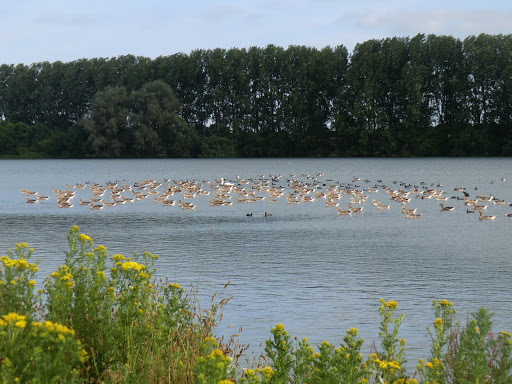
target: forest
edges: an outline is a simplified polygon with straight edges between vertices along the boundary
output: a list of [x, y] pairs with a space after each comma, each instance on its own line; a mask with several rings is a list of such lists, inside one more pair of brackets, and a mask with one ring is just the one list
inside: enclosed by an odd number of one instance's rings
[[371, 157], [488, 156], [512, 156], [512, 35], [478, 35], [460, 39], [450, 36], [419, 34], [413, 37], [397, 37], [361, 42], [350, 53], [343, 45], [319, 49], [305, 46], [279, 46], [202, 50], [157, 57], [153, 59], [130, 55], [108, 58], [81, 59], [69, 62], [0, 65], [0, 158], [114, 158], [161, 157], [165, 158], [202, 157]]

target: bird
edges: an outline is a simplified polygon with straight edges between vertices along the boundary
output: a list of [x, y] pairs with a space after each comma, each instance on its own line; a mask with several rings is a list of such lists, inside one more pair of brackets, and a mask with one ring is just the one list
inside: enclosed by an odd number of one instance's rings
[[453, 211], [454, 209], [454, 207], [448, 206], [445, 207], [443, 203], [439, 204], [441, 207], [441, 211]]
[[402, 212], [405, 214], [416, 214], [416, 210], [417, 210], [416, 208], [412, 209], [406, 209], [405, 206], [402, 206]]
[[479, 219], [482, 220], [493, 220], [497, 217], [495, 216], [487, 215], [483, 215], [481, 211], [478, 213], [480, 214]]
[[338, 212], [338, 215], [351, 215], [352, 213], [353, 212], [349, 209], [350, 210], [342, 210], [339, 208], [337, 208]]
[[273, 215], [265, 211], [264, 213], [264, 217], [269, 217]]
[[253, 214], [251, 213], [247, 213], [246, 216], [251, 217], [252, 217]]

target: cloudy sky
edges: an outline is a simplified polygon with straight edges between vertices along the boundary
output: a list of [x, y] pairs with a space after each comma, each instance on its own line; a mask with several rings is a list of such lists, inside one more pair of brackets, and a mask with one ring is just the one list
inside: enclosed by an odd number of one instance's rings
[[375, 38], [414, 36], [419, 33], [455, 36], [462, 39], [473, 34], [512, 34], [512, 2], [508, 0], [483, 1], [479, 0], [452, 1], [422, 0], [235, 0], [147, 0], [143, 1], [123, 0], [2, 0], [0, 52], [0, 64], [34, 63], [44, 61], [71, 61], [82, 58], [109, 57], [130, 54], [153, 58], [181, 52], [188, 53], [196, 49], [264, 47], [269, 44], [285, 47], [292, 45], [319, 47], [345, 45], [351, 52], [356, 44]]

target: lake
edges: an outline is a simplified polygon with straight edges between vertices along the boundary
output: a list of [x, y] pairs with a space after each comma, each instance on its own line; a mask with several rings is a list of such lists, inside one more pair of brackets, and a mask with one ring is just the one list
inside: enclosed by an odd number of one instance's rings
[[[410, 367], [429, 355], [429, 338], [426, 329], [433, 321], [432, 300], [448, 299], [453, 302], [462, 324], [470, 313], [483, 306], [494, 313], [494, 331], [512, 331], [512, 220], [504, 215], [512, 211], [512, 158], [507, 158], [419, 159], [225, 159], [77, 160], [0, 160], [0, 253], [24, 240], [35, 249], [34, 258], [41, 260], [39, 276], [41, 280], [63, 263], [67, 231], [73, 224], [92, 237], [95, 243], [105, 245], [110, 254], [148, 251], [159, 255], [158, 274], [188, 288], [195, 287], [205, 308], [212, 294], [219, 291], [219, 297], [233, 297], [225, 309], [218, 333], [228, 335], [243, 326], [239, 342], [250, 345], [250, 351], [257, 354], [264, 350], [260, 344], [269, 337], [271, 327], [281, 321], [292, 336], [307, 337], [313, 345], [325, 340], [339, 345], [347, 328], [356, 327], [364, 339], [366, 352], [373, 340], [378, 341], [379, 298], [398, 301], [398, 313], [406, 313], [399, 336], [406, 339], [406, 355]], [[149, 179], [161, 183], [159, 190], [186, 180], [194, 181], [209, 193], [185, 200], [181, 191], [168, 198], [176, 200], [175, 206], [163, 206], [150, 195], [142, 200], [95, 210], [79, 202], [91, 198], [91, 185], [112, 182], [131, 186]], [[286, 194], [292, 192], [291, 183], [306, 185], [312, 197], [317, 193], [326, 193], [329, 186], [338, 190], [358, 191], [368, 198], [355, 206], [363, 207], [363, 212], [345, 216], [338, 215], [337, 208], [346, 210], [354, 195], [342, 194], [336, 207], [327, 207], [324, 198], [298, 204], [287, 203]], [[210, 206], [210, 199], [219, 191], [210, 189], [223, 183], [248, 189], [264, 199], [251, 203], [236, 203], [237, 194], [230, 191], [232, 205]], [[495, 220], [480, 220], [477, 213], [466, 213], [463, 191], [473, 198], [478, 195], [505, 200], [504, 206], [485, 201], [485, 215], [497, 216]], [[58, 208], [54, 189], [63, 190], [78, 183], [86, 184], [86, 189], [69, 189], [76, 192], [72, 208]], [[405, 205], [423, 215], [418, 219], [406, 219], [400, 202], [391, 199], [386, 190], [409, 192], [410, 202]], [[284, 194], [274, 202], [269, 201], [268, 193], [252, 188], [264, 182], [270, 188], [282, 188]], [[416, 197], [415, 190], [443, 190], [446, 201]], [[35, 191], [50, 198], [35, 204], [27, 204], [20, 189]], [[178, 199], [195, 204], [194, 210], [180, 210]], [[385, 210], [377, 209], [372, 200], [391, 206]], [[441, 211], [440, 203], [454, 207], [454, 211]], [[126, 190], [122, 195], [133, 198], [133, 194]]]

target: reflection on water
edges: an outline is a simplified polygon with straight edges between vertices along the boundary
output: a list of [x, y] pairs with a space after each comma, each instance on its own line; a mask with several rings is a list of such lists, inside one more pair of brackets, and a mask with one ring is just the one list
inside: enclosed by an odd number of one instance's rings
[[[159, 255], [158, 272], [183, 286], [196, 287], [202, 301], [218, 291], [225, 297], [234, 296], [226, 308], [219, 332], [236, 331], [242, 325], [241, 341], [260, 351], [258, 344], [268, 338], [270, 327], [281, 321], [292, 336], [307, 337], [313, 344], [326, 340], [339, 344], [348, 328], [357, 327], [369, 348], [371, 340], [377, 340], [379, 298], [398, 301], [398, 312], [407, 314], [399, 335], [407, 340], [406, 352], [412, 368], [418, 358], [428, 356], [428, 335], [425, 329], [433, 321], [432, 300], [447, 298], [454, 303], [463, 322], [466, 315], [484, 305], [495, 314], [495, 330], [512, 330], [512, 287], [511, 220], [504, 215], [511, 211], [512, 191], [507, 180], [512, 180], [512, 159], [316, 159], [238, 160], [0, 161], [0, 211], [2, 215], [0, 249], [12, 248], [15, 242], [25, 241], [35, 249], [35, 257], [41, 258], [40, 273], [41, 279], [63, 263], [67, 229], [75, 224], [94, 238], [96, 244], [104, 244], [111, 254], [149, 251]], [[149, 178], [160, 181], [193, 179], [201, 183], [221, 178], [236, 182], [236, 175], [247, 180], [262, 175], [283, 175], [275, 184], [289, 189], [286, 179], [313, 182], [305, 176], [323, 173], [316, 180], [321, 189], [332, 183], [362, 189], [379, 185], [379, 192], [369, 192], [363, 213], [347, 217], [337, 216], [336, 208], [326, 207], [321, 198], [310, 203], [288, 204], [283, 195], [276, 204], [264, 200], [249, 204], [235, 203], [231, 206], [211, 207], [208, 200], [213, 196], [196, 196], [193, 200], [197, 207], [194, 211], [181, 211], [178, 206], [162, 207], [150, 199], [96, 211], [77, 204], [72, 209], [58, 209], [54, 197], [36, 204], [26, 204], [18, 189], [33, 189], [52, 196], [52, 188], [63, 189], [66, 184], [118, 181], [130, 184]], [[419, 220], [406, 220], [397, 202], [391, 201], [381, 186], [407, 189], [410, 184], [427, 189], [439, 184], [450, 200], [445, 203], [456, 207], [454, 212], [440, 212], [439, 201], [412, 198], [408, 206], [417, 208], [423, 214]], [[460, 193], [452, 190], [463, 185], [471, 196], [491, 194], [507, 201], [506, 206], [488, 204], [487, 214], [497, 215], [496, 220], [483, 223], [475, 214], [467, 214]], [[378, 211], [371, 203], [372, 198], [391, 205], [390, 211]], [[342, 195], [339, 206], [345, 208], [351, 197]], [[77, 191], [77, 199], [91, 193], [87, 190]], [[265, 211], [272, 213], [270, 217], [263, 216]]]

